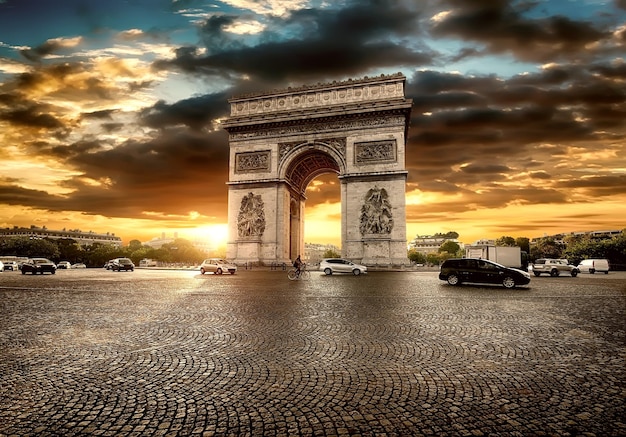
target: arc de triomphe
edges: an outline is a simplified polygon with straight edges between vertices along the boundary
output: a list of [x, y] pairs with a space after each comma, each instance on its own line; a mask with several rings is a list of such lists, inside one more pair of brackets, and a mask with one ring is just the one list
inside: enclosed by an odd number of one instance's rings
[[229, 133], [230, 153], [227, 258], [239, 263], [248, 262], [266, 265], [287, 262], [304, 253], [304, 214], [307, 184], [323, 173], [337, 173], [341, 188], [341, 255], [367, 265], [403, 264], [407, 261], [405, 198], [406, 172], [405, 167], [405, 144], [412, 102], [404, 96], [405, 76], [398, 74], [293, 88], [230, 98], [231, 112], [223, 127]]

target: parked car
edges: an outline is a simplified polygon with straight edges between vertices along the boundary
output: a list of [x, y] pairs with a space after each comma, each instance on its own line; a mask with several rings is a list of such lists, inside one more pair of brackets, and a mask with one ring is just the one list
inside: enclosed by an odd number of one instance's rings
[[228, 272], [232, 275], [236, 273], [237, 267], [233, 264], [228, 263], [226, 260], [214, 258], [209, 259], [205, 259], [200, 266], [200, 270], [201, 274], [211, 272], [215, 274], [221, 274], [224, 272]]
[[356, 276], [363, 273], [367, 273], [367, 267], [363, 265], [357, 264], [349, 260], [340, 258], [326, 258], [321, 261], [319, 269], [324, 272], [325, 275], [331, 275], [334, 273], [351, 273]]
[[548, 274], [553, 277], [558, 277], [562, 272], [570, 275], [575, 278], [579, 272], [578, 268], [576, 266], [572, 265], [565, 259], [557, 259], [541, 258], [536, 260], [529, 266], [529, 270], [532, 270], [533, 274], [538, 277], [543, 273]]
[[46, 272], [53, 274], [57, 273], [56, 272], [56, 265], [51, 261], [45, 258], [31, 258], [22, 264], [21, 269], [22, 274], [30, 273], [34, 275], [35, 274], [43, 274]]
[[[581, 273], [586, 272], [592, 274], [596, 272], [602, 272], [608, 274], [610, 267], [609, 261], [606, 259], [587, 259], [582, 261], [578, 264], [577, 268]], [[5, 267], [6, 270], [6, 264]]]
[[107, 268], [114, 271], [134, 271], [134, 263], [128, 258], [115, 258], [109, 262], [111, 267]]
[[57, 269], [67, 269], [71, 268], [71, 263], [68, 261], [60, 261], [57, 265]]
[[473, 283], [500, 284], [509, 289], [519, 285], [527, 285], [530, 281], [530, 274], [518, 269], [506, 267], [497, 263], [488, 260], [473, 258], [456, 258], [444, 261], [440, 268], [439, 279], [446, 281], [451, 285], [459, 285], [463, 283]]
[[0, 263], [0, 272], [4, 271], [4, 264], [1, 260]]
[[19, 270], [19, 267], [17, 262], [15, 261], [3, 261], [4, 267], [4, 271], [11, 270], [11, 271], [15, 271]]
[[73, 269], [79, 269], [86, 268], [86, 265], [83, 263], [74, 263], [76, 264], [72, 264], [71, 267]]

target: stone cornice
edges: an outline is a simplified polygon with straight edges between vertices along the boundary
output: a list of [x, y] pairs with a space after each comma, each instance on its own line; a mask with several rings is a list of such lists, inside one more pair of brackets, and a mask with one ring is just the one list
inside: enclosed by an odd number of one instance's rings
[[358, 79], [350, 79], [343, 81], [335, 81], [326, 83], [310, 84], [297, 87], [289, 87], [282, 89], [278, 89], [270, 91], [265, 91], [239, 95], [229, 99], [229, 102], [235, 102], [239, 101], [250, 100], [261, 97], [274, 96], [284, 96], [297, 93], [330, 89], [339, 89], [367, 84], [383, 83], [396, 82], [400, 81], [404, 83], [405, 77], [402, 73], [398, 72], [399, 73], [387, 75], [383, 74], [379, 76], [370, 77], [366, 76]]
[[390, 101], [382, 101], [363, 103], [352, 105], [339, 105], [328, 107], [297, 110], [279, 113], [252, 115], [254, 116], [232, 117], [222, 122], [222, 126], [226, 131], [231, 132], [252, 129], [265, 128], [298, 124], [305, 120], [309, 123], [313, 118], [317, 121], [336, 119], [338, 120], [357, 117], [362, 118], [374, 115], [386, 113], [403, 113], [407, 118], [407, 122], [410, 115], [412, 104], [412, 99], [399, 99]]
[[230, 142], [243, 141], [253, 138], [268, 137], [279, 137], [314, 132], [321, 133], [329, 131], [342, 131], [354, 129], [361, 129], [397, 125], [409, 125], [411, 107], [406, 105], [402, 107], [387, 108], [385, 111], [380, 108], [372, 108], [372, 111], [336, 113], [332, 115], [321, 113], [312, 114], [298, 118], [290, 118], [267, 120], [253, 124], [247, 123], [229, 127], [224, 129], [230, 134]]
[[375, 129], [379, 128], [401, 126], [405, 125], [406, 117], [402, 114], [377, 114], [379, 115], [369, 117], [331, 118], [298, 123], [285, 123], [278, 125], [265, 126], [255, 129], [246, 129], [230, 132], [230, 140], [231, 144], [241, 141], [245, 141], [253, 139], [262, 139], [290, 137], [297, 135], [323, 135], [332, 133], [347, 132], [355, 130]]
[[412, 103], [404, 98], [405, 77], [401, 75], [392, 75], [373, 78], [330, 83], [258, 94], [244, 97], [230, 99], [231, 109], [230, 117], [224, 122], [224, 126], [228, 127], [234, 124], [240, 124], [241, 120], [252, 121], [256, 119], [281, 118], [288, 118], [318, 111], [327, 112], [339, 112], [348, 110], [359, 111], [372, 106], [385, 106]]

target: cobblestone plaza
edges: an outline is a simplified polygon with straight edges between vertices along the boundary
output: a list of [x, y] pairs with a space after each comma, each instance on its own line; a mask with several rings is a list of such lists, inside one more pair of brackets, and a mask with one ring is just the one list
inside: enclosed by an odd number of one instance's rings
[[539, 435], [552, 436], [626, 436], [625, 404], [626, 322], [626, 273], [532, 279], [530, 286], [514, 289], [474, 286], [452, 287], [438, 280], [435, 272], [373, 272], [363, 276], [324, 276], [314, 271], [310, 281], [288, 281], [284, 271], [241, 271], [233, 276], [200, 275], [197, 271], [157, 271], [113, 272], [97, 269], [59, 271], [56, 275], [21, 276], [18, 271], [0, 273], [0, 436], [146, 436], [159, 435], [182, 436], [286, 436], [439, 436]]

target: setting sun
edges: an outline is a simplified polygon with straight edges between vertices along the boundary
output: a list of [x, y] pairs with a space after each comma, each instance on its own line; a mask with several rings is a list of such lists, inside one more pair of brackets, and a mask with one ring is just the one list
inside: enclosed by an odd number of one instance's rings
[[190, 239], [204, 241], [209, 246], [216, 248], [220, 248], [226, 245], [228, 234], [228, 224], [215, 224], [198, 227], [187, 232]]

